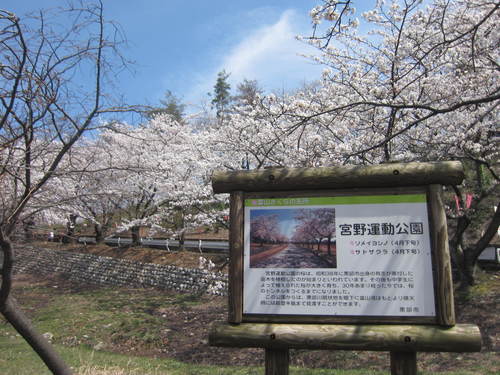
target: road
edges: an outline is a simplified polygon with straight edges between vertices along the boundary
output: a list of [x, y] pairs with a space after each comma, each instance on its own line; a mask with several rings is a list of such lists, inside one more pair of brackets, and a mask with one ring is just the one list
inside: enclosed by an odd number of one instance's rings
[[[208, 250], [222, 252], [229, 252], [229, 245], [228, 241], [194, 240], [185, 240], [184, 247], [203, 251]], [[154, 239], [142, 238], [140, 243], [144, 246], [166, 249], [177, 249], [179, 245], [179, 240]], [[116, 245], [122, 245], [131, 244], [132, 242], [131, 238], [109, 237], [105, 239], [105, 244]], [[88, 237], [82, 236], [78, 238], [78, 242], [83, 243], [95, 243], [95, 237]]]
[[256, 262], [250, 266], [253, 268], [332, 268], [332, 265], [323, 259], [313, 253], [310, 249], [295, 245], [296, 244], [289, 244], [287, 248], [269, 257]]

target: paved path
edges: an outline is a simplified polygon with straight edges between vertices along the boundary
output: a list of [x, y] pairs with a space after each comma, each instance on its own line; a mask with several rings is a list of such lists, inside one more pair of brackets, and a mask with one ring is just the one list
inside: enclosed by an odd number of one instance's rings
[[257, 262], [251, 267], [256, 268], [330, 268], [332, 267], [328, 262], [317, 256], [309, 249], [292, 244], [291, 243], [288, 247], [276, 254], [267, 258]]

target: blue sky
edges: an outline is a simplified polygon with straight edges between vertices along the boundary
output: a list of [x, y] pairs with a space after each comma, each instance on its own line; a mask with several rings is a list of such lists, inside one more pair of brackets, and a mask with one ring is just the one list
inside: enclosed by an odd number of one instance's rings
[[[231, 74], [230, 79], [233, 88], [244, 79], [256, 79], [267, 93], [276, 91], [291, 90], [319, 77], [323, 68], [300, 56], [301, 53], [315, 53], [314, 49], [294, 39], [295, 35], [309, 35], [312, 30], [308, 13], [320, 1], [291, 0], [287, 1], [269, 0], [223, 0], [217, 1], [195, 0], [190, 1], [170, 0], [104, 0], [105, 18], [120, 23], [130, 44], [123, 54], [135, 62], [133, 75], [123, 76], [118, 85], [126, 100], [132, 104], [157, 104], [166, 90], [170, 90], [185, 102], [198, 105], [209, 100], [206, 94], [212, 90], [218, 72], [224, 69]], [[0, 7], [20, 15], [43, 8], [48, 8], [63, 4], [62, 0], [2, 0]]]

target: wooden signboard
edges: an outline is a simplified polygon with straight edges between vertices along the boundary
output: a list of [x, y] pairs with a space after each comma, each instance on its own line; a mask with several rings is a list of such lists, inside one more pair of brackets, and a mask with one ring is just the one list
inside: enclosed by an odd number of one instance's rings
[[259, 347], [265, 349], [265, 375], [288, 375], [289, 349], [364, 350], [390, 351], [391, 375], [417, 375], [416, 352], [421, 351], [452, 351], [457, 352], [480, 351], [481, 337], [478, 326], [455, 323], [452, 283], [445, 212], [441, 197], [442, 185], [459, 185], [465, 176], [460, 162], [434, 163], [383, 164], [375, 166], [260, 170], [216, 173], [213, 177], [214, 193], [230, 193], [230, 214], [229, 323], [214, 323], [209, 336], [210, 345], [232, 347]]
[[459, 184], [463, 178], [462, 166], [456, 162], [388, 164], [378, 166], [301, 169], [275, 169], [215, 174], [213, 180], [214, 193], [231, 193], [229, 322], [307, 323], [428, 324], [451, 326], [455, 324], [451, 273], [444, 208], [440, 196], [442, 184]]

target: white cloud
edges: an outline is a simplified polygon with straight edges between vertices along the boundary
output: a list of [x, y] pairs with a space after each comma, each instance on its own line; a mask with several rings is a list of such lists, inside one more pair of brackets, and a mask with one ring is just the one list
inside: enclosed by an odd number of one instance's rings
[[275, 62], [285, 62], [291, 58], [296, 58], [292, 51], [296, 45], [291, 23], [293, 11], [286, 11], [281, 17], [278, 22], [270, 26], [266, 26], [259, 29], [249, 36], [233, 49], [230, 54], [223, 61], [222, 66], [232, 73], [234, 80], [240, 80], [244, 77], [265, 76], [268, 70], [276, 70]]
[[310, 32], [310, 26], [306, 18], [300, 19], [296, 12], [292, 10], [288, 10], [282, 13], [278, 21], [274, 24], [262, 26], [249, 34], [220, 58], [220, 63], [216, 68], [204, 75], [204, 77], [188, 96], [189, 99], [194, 101], [212, 91], [218, 72], [224, 69], [230, 74], [229, 80], [233, 88], [244, 79], [256, 79], [267, 92], [284, 89], [288, 90], [298, 87], [305, 81], [311, 81], [320, 77], [321, 68], [298, 54], [309, 54], [315, 51], [312, 48], [296, 40], [295, 36], [299, 34], [306, 34]]

